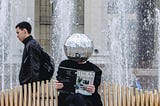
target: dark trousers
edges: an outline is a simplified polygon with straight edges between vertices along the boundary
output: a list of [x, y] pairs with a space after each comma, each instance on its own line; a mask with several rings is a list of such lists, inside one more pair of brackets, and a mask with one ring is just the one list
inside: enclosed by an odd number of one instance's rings
[[[66, 100], [60, 101], [59, 99], [59, 106], [87, 106], [85, 100], [85, 98], [80, 94], [70, 94], [72, 95], [68, 95], [65, 99]], [[62, 104], [62, 102], [63, 102], [63, 103]]]

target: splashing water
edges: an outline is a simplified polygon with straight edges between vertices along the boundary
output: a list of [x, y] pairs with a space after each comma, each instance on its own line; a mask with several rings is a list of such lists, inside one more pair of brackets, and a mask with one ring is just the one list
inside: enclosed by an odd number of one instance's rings
[[55, 58], [55, 63], [57, 69], [58, 66], [57, 65], [64, 59], [66, 58], [64, 54], [64, 43], [68, 36], [72, 34], [72, 22], [74, 19], [73, 11], [74, 9], [74, 1], [72, 0], [57, 0], [54, 10], [54, 15], [53, 20], [54, 18], [53, 37], [52, 39], [54, 51], [53, 55]]
[[[156, 58], [158, 62], [158, 69], [159, 71], [160, 63], [159, 59], [160, 57], [160, 50], [159, 52], [160, 48], [160, 10], [158, 9], [156, 9], [156, 14], [157, 12], [156, 16], [157, 15], [156, 19], [157, 21], [157, 39], [158, 37], [157, 42], [157, 47], [156, 45], [157, 49]], [[159, 83], [158, 88], [160, 88], [160, 77], [158, 77], [159, 79], [158, 83], [159, 81], [158, 85]], [[160, 71], [157, 72], [159, 72], [158, 76], [160, 76]]]
[[[15, 45], [16, 44], [15, 41], [17, 40], [16, 35], [10, 32], [15, 32], [15, 29], [9, 26], [11, 26], [15, 25], [15, 24], [11, 19], [14, 17], [15, 20], [13, 21], [18, 21], [16, 20], [21, 18], [16, 18], [20, 16], [16, 14], [21, 12], [16, 12], [19, 10], [21, 10], [18, 3], [22, 3], [18, 0], [1, 0], [0, 3], [0, 21], [1, 19], [0, 28], [0, 63], [0, 89], [2, 90], [11, 88], [15, 86], [19, 85], [18, 78], [19, 69], [20, 65], [19, 62], [20, 64], [21, 55], [20, 55], [22, 52], [17, 53], [15, 49], [15, 46], [17, 50], [19, 46]], [[13, 8], [15, 13], [13, 15]]]
[[134, 43], [137, 39], [136, 38], [137, 23], [136, 16], [136, 10], [134, 10], [136, 4], [137, 3], [132, 0], [127, 1], [125, 0], [108, 0], [110, 1], [106, 1], [106, 5], [105, 8], [107, 9], [106, 13], [108, 17], [106, 18], [108, 25], [107, 23], [106, 36], [106, 42], [109, 42], [109, 49], [108, 47], [109, 55], [109, 61], [111, 61], [106, 63], [108, 63], [110, 67], [107, 68], [108, 72], [106, 72], [112, 74], [108, 76], [108, 80], [109, 80], [112, 82], [124, 85], [131, 85], [132, 79], [132, 73], [131, 75], [132, 70], [132, 66], [133, 66], [136, 53], [136, 44]]

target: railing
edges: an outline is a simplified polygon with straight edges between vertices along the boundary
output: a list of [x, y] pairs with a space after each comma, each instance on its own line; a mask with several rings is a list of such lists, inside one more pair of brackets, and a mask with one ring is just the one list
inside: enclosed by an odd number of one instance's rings
[[1, 92], [0, 101], [0, 106], [58, 106], [58, 99], [57, 95], [58, 95], [57, 91], [55, 89], [54, 85], [55, 85], [53, 80], [51, 81], [46, 81], [46, 83], [45, 84], [43, 80], [40, 85], [40, 82], [34, 82], [31, 86], [31, 84], [26, 85], [14, 88], [14, 89], [3, 91]]
[[[146, 91], [140, 90], [136, 88], [122, 86], [114, 84], [112, 84], [104, 82], [102, 87], [101, 85], [100, 88], [100, 93], [103, 101], [103, 105], [106, 106], [160, 106], [160, 91], [155, 90], [153, 91]], [[101, 91], [102, 90], [104, 91]]]
[[[43, 80], [40, 84], [40, 82], [35, 82], [35, 83], [17, 87], [16, 88], [4, 91], [1, 91], [0, 96], [0, 106], [58, 106], [58, 93], [56, 89], [55, 91], [55, 85], [53, 80], [49, 81], [51, 82], [47, 81], [46, 80], [46, 84]], [[160, 92], [156, 91], [158, 90], [151, 91], [147, 91], [139, 90], [134, 88], [122, 86], [114, 84], [103, 82], [99, 88], [99, 92], [101, 96], [103, 102], [103, 106], [160, 106]]]

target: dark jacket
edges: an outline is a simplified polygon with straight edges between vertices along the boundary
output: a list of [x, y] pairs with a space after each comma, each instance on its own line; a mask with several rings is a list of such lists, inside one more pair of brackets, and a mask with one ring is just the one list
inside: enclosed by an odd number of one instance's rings
[[22, 59], [21, 67], [19, 75], [19, 80], [21, 85], [37, 81], [39, 80], [39, 76], [40, 62], [41, 48], [37, 41], [32, 38], [34, 37], [30, 36], [26, 38], [23, 42], [25, 46], [24, 47]]
[[[98, 86], [99, 86], [101, 82], [101, 78], [102, 72], [97, 66], [88, 61], [84, 64], [78, 64], [77, 62], [70, 60], [65, 60], [61, 62], [58, 69], [57, 76], [57, 80], [62, 81], [66, 79], [67, 78], [64, 74], [64, 71], [59, 67], [65, 67], [74, 69], [78, 69], [88, 71], [94, 71], [95, 73], [94, 83], [95, 87], [96, 88], [95, 93], [92, 94], [92, 96], [86, 96], [82, 95], [82, 96], [84, 99], [87, 105], [88, 106], [102, 106], [102, 104], [100, 96], [98, 93]], [[69, 98], [75, 98], [72, 95], [74, 94], [64, 93], [60, 92], [58, 99], [60, 101], [58, 102], [59, 106], [67, 106], [69, 105], [65, 105], [65, 101]], [[74, 88], [75, 78], [73, 77], [70, 82], [65, 82], [64, 87], [68, 90], [74, 91], [72, 90], [76, 89]], [[78, 102], [77, 99], [76, 101]]]

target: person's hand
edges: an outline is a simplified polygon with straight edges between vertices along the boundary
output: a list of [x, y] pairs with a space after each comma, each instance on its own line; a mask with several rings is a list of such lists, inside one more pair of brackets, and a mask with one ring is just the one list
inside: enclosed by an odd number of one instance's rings
[[63, 83], [60, 83], [57, 79], [55, 83], [56, 89], [60, 89], [64, 87]]
[[95, 91], [95, 86], [93, 85], [89, 85], [86, 87], [86, 91], [88, 91], [90, 93], [94, 93]]

